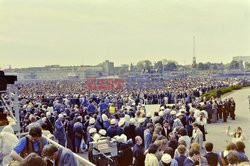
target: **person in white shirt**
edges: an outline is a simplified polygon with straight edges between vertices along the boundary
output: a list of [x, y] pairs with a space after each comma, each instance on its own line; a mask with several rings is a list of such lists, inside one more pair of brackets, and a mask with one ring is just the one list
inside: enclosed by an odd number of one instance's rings
[[203, 135], [203, 141], [207, 141], [206, 140], [205, 134], [207, 133], [206, 127], [207, 123], [207, 119], [203, 110], [202, 112], [201, 110], [200, 115], [196, 120], [197, 124], [198, 122], [199, 128], [201, 131]]
[[232, 132], [230, 132], [230, 127], [229, 125], [227, 131], [226, 129], [226, 134], [231, 137], [232, 140], [230, 141], [233, 143], [235, 143], [239, 141], [244, 142], [242, 141], [246, 140], [245, 134], [244, 136], [242, 129], [240, 128], [242, 127], [238, 127]]
[[155, 155], [158, 150], [158, 146], [154, 144], [151, 144], [148, 149], [147, 152], [145, 160], [145, 166], [159, 166], [159, 162], [156, 156], [157, 155]]

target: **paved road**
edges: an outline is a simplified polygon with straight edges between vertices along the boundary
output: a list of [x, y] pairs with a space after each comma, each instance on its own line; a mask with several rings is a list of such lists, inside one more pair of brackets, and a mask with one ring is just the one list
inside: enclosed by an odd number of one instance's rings
[[249, 143], [250, 137], [250, 112], [248, 100], [248, 95], [250, 95], [250, 88], [246, 88], [239, 90], [224, 96], [222, 97], [224, 98], [233, 97], [236, 103], [236, 119], [235, 121], [229, 120], [225, 123], [208, 124], [208, 128], [207, 141], [210, 141], [214, 143], [214, 150], [218, 152], [223, 150], [221, 149], [225, 149], [227, 140], [230, 141], [230, 137], [227, 137], [225, 132], [228, 126], [230, 125], [232, 130], [239, 126], [242, 128], [245, 135], [247, 139], [245, 142], [246, 148], [246, 153], [250, 158], [250, 141]]

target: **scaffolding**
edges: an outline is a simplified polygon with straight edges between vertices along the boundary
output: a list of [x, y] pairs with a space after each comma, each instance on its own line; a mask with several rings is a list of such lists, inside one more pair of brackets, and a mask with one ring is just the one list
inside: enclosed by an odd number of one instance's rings
[[[17, 135], [20, 135], [20, 122], [19, 109], [18, 92], [18, 87], [15, 85], [9, 84], [7, 90], [5, 91], [0, 91], [0, 98], [1, 104], [0, 108], [2, 108], [6, 111], [7, 115], [7, 119], [9, 123], [9, 125], [11, 125], [14, 131]], [[0, 132], [4, 127], [6, 126], [0, 126]]]

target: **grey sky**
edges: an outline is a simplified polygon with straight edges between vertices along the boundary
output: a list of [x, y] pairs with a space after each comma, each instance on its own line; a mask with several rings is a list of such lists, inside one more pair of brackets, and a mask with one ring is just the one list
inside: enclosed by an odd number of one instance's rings
[[15, 67], [42, 66], [51, 64], [72, 65], [88, 64], [93, 65], [108, 59], [115, 62], [115, 65], [134, 63], [144, 59], [148, 59], [154, 61], [164, 59], [168, 59], [175, 60], [182, 64], [190, 64], [192, 61], [192, 36], [196, 35], [196, 43], [197, 61], [206, 62], [208, 61], [225, 63], [230, 62], [233, 56], [250, 56], [250, 0], [244, 0], [139, 0], [0, 0], [0, 65], [9, 64]]

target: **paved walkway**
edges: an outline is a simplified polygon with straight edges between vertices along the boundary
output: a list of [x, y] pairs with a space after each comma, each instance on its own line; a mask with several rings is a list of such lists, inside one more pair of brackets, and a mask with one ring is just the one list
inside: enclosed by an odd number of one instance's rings
[[231, 138], [227, 136], [226, 135], [226, 130], [229, 125], [231, 126], [231, 131], [235, 129], [235, 128], [239, 126], [243, 129], [243, 133], [244, 133], [247, 139], [248, 140], [245, 140], [246, 149], [246, 153], [250, 158], [250, 141], [249, 143], [250, 137], [250, 112], [248, 100], [248, 95], [250, 95], [250, 88], [246, 88], [239, 90], [224, 96], [222, 97], [224, 98], [233, 97], [236, 103], [236, 119], [235, 121], [229, 120], [225, 123], [220, 122], [222, 123], [209, 124], [208, 127], [207, 141], [213, 142], [214, 146], [214, 150], [218, 152], [218, 151], [222, 151], [226, 146], [226, 142], [231, 140]]

